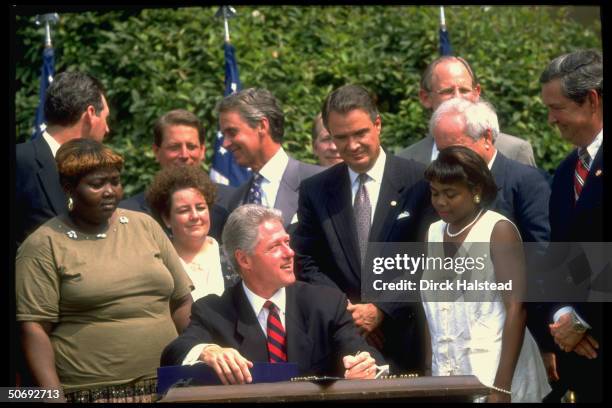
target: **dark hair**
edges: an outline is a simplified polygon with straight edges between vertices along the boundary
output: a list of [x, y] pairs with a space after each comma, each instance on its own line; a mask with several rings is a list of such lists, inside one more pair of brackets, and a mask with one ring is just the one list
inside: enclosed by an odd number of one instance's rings
[[105, 168], [113, 168], [121, 172], [124, 162], [123, 157], [108, 147], [97, 141], [91, 139], [79, 138], [64, 142], [57, 152], [55, 158], [59, 174], [61, 185], [73, 188], [77, 186], [82, 177], [94, 171]]
[[216, 110], [218, 114], [231, 111], [237, 111], [241, 117], [252, 129], [256, 128], [264, 117], [268, 120], [270, 128], [270, 134], [273, 140], [277, 143], [282, 143], [284, 132], [284, 115], [279, 103], [272, 93], [266, 89], [260, 88], [248, 88], [237, 93], [226, 96], [217, 104]]
[[175, 192], [184, 189], [193, 188], [200, 192], [204, 198], [210, 210], [214, 204], [216, 193], [216, 187], [209, 177], [202, 169], [197, 166], [170, 166], [159, 171], [155, 176], [151, 184], [146, 192], [146, 199], [156, 216], [169, 216], [172, 203], [172, 197]]
[[471, 189], [478, 187], [482, 188], [480, 206], [485, 207], [493, 203], [497, 195], [497, 187], [493, 177], [485, 161], [476, 153], [467, 147], [461, 146], [450, 146], [440, 151], [438, 157], [427, 168], [424, 175], [426, 180], [430, 182], [435, 181], [446, 184], [461, 183], [465, 184]]
[[198, 131], [198, 138], [201, 145], [205, 145], [205, 134], [200, 121], [196, 115], [184, 109], [175, 109], [177, 110], [172, 110], [166, 113], [157, 119], [154, 125], [154, 144], [160, 147], [164, 139], [164, 132], [168, 127], [173, 126], [182, 125], [194, 128]]
[[322, 112], [323, 125], [328, 129], [328, 119], [331, 112], [335, 112], [345, 114], [353, 110], [358, 109], [364, 110], [369, 116], [373, 123], [379, 115], [374, 98], [370, 94], [367, 89], [362, 86], [358, 85], [347, 84], [338, 88], [329, 94], [323, 103]]
[[62, 72], [54, 77], [53, 81], [47, 89], [45, 99], [44, 109], [45, 119], [48, 125], [56, 125], [66, 127], [73, 125], [78, 122], [82, 115], [90, 105], [93, 106], [97, 115], [103, 110], [104, 106], [102, 98], [105, 92], [104, 88], [99, 80], [88, 74], [81, 72]]
[[322, 120], [322, 115], [320, 111], [315, 117], [313, 120], [311, 130], [312, 141], [311, 142], [314, 147], [314, 145], [322, 129], [323, 125]]
[[544, 84], [560, 77], [561, 89], [564, 96], [581, 105], [585, 100], [590, 90], [595, 90], [601, 98], [603, 95], [603, 61], [601, 52], [592, 49], [588, 50], [581, 50], [559, 56], [550, 62], [548, 66], [540, 77], [540, 83]]
[[454, 61], [459, 62], [465, 67], [469, 74], [472, 80], [472, 87], [476, 86], [479, 83], [475, 73], [472, 69], [468, 62], [464, 59], [460, 57], [454, 56], [441, 56], [430, 63], [425, 70], [421, 78], [420, 87], [427, 92], [431, 92], [432, 90], [433, 73], [437, 65], [443, 62], [447, 62]]

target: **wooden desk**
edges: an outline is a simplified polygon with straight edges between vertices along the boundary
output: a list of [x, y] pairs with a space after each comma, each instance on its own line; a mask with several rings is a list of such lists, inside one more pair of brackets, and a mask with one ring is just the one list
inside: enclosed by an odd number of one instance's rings
[[292, 402], [315, 401], [395, 400], [452, 401], [472, 401], [475, 397], [489, 394], [489, 388], [483, 385], [473, 376], [446, 376], [444, 377], [429, 377], [365, 380], [339, 380], [328, 385], [321, 385], [309, 382], [286, 382], [237, 385], [197, 386], [171, 389], [159, 402]]

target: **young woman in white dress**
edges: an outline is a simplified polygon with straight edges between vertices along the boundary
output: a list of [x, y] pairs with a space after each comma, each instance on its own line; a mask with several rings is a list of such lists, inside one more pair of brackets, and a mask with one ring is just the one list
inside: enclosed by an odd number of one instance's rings
[[[441, 218], [428, 229], [429, 256], [436, 255], [449, 257], [470, 254], [470, 246], [474, 256], [480, 253], [472, 248], [484, 248], [482, 273], [457, 275], [457, 270], [449, 272], [456, 280], [468, 278], [497, 283], [513, 280], [515, 292], [491, 291], [474, 292], [477, 296], [461, 290], [453, 292], [455, 301], [450, 302], [438, 293], [423, 293], [423, 304], [427, 320], [429, 350], [426, 357], [432, 375], [475, 375], [481, 383], [492, 388], [486, 402], [540, 402], [551, 391], [541, 356], [536, 343], [526, 327], [526, 312], [521, 297], [516, 295], [524, 281], [524, 260], [520, 235], [515, 225], [501, 214], [485, 209], [496, 199], [497, 189], [494, 180], [484, 160], [470, 149], [462, 146], [453, 146], [440, 151], [438, 158], [426, 169], [425, 178], [430, 182], [433, 206]], [[426, 270], [422, 278], [431, 277], [433, 272]]]
[[187, 273], [195, 286], [192, 295], [194, 301], [209, 294], [221, 295], [225, 287], [221, 258], [220, 247], [216, 240], [208, 235], [210, 228], [210, 211], [215, 199], [216, 187], [202, 169], [196, 166], [170, 166], [157, 173], [146, 194], [147, 201], [153, 210], [163, 221], [166, 226], [172, 233], [172, 242], [180, 258]]

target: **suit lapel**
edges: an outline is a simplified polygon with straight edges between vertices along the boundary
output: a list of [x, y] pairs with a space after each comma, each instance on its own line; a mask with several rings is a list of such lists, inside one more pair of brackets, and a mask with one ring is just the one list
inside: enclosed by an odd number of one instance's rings
[[352, 196], [347, 164], [336, 166], [337, 170], [327, 178], [326, 193], [325, 195], [328, 199], [326, 206], [339, 241], [345, 255], [353, 273], [360, 279], [360, 273], [361, 269], [359, 263], [360, 257], [357, 240], [357, 232], [353, 212], [353, 206], [351, 200]]
[[34, 155], [40, 167], [37, 174], [41, 188], [47, 198], [50, 206], [56, 214], [62, 213], [66, 207], [66, 198], [59, 182], [59, 177], [57, 167], [50, 148], [42, 136], [33, 142]]
[[405, 187], [407, 174], [404, 174], [396, 169], [396, 158], [391, 155], [387, 155], [382, 181], [377, 204], [370, 233], [370, 242], [385, 242], [392, 231], [392, 226], [404, 205], [402, 198], [402, 193]]
[[288, 163], [281, 179], [274, 206], [282, 212], [285, 226], [288, 226], [297, 210], [298, 204], [298, 196], [297, 192], [299, 187], [300, 180], [299, 173], [299, 163], [290, 156]]
[[[576, 209], [586, 209], [601, 201], [601, 197], [603, 196], [603, 147], [600, 148], [591, 165], [590, 171], [584, 184], [583, 189], [576, 204]], [[572, 177], [572, 187], [573, 185], [573, 175]]]
[[235, 286], [233, 295], [235, 308], [238, 312], [238, 318], [236, 325], [237, 340], [240, 344], [238, 350], [242, 355], [253, 361], [268, 362], [267, 341], [255, 314], [247, 298], [241, 283]]
[[295, 285], [286, 287], [286, 303], [285, 320], [287, 339], [287, 346], [288, 362], [297, 363], [301, 372], [305, 372], [310, 368], [313, 344], [306, 327], [306, 320], [303, 316], [302, 311], [297, 303], [297, 296], [295, 292]]

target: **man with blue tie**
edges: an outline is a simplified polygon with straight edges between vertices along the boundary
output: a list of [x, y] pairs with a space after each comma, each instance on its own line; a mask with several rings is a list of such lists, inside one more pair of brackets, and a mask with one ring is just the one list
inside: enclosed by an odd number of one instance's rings
[[[548, 107], [548, 121], [559, 128], [561, 136], [577, 147], [564, 160], [555, 171], [552, 187], [549, 210], [552, 242], [604, 242], [603, 191], [603, 62], [601, 52], [593, 50], [580, 50], [554, 58], [540, 76], [542, 102]], [[603, 303], [574, 303], [554, 305], [550, 311], [550, 332], [555, 342], [564, 353], [559, 354], [559, 375], [562, 388], [568, 387], [575, 391], [579, 402], [591, 402], [602, 401], [603, 375], [603, 345], [599, 343], [602, 339], [603, 329], [602, 313]]]
[[223, 147], [232, 153], [237, 163], [242, 166], [251, 168], [254, 173], [252, 178], [237, 189], [228, 199], [228, 208], [230, 212], [241, 204], [252, 203], [278, 209], [282, 212], [283, 223], [286, 228], [297, 221], [296, 214], [298, 203], [298, 188], [302, 180], [321, 171], [321, 167], [301, 162], [290, 157], [281, 146], [284, 134], [284, 114], [277, 99], [268, 90], [260, 88], [250, 88], [227, 96], [220, 101], [217, 107], [220, 129], [224, 136]]

